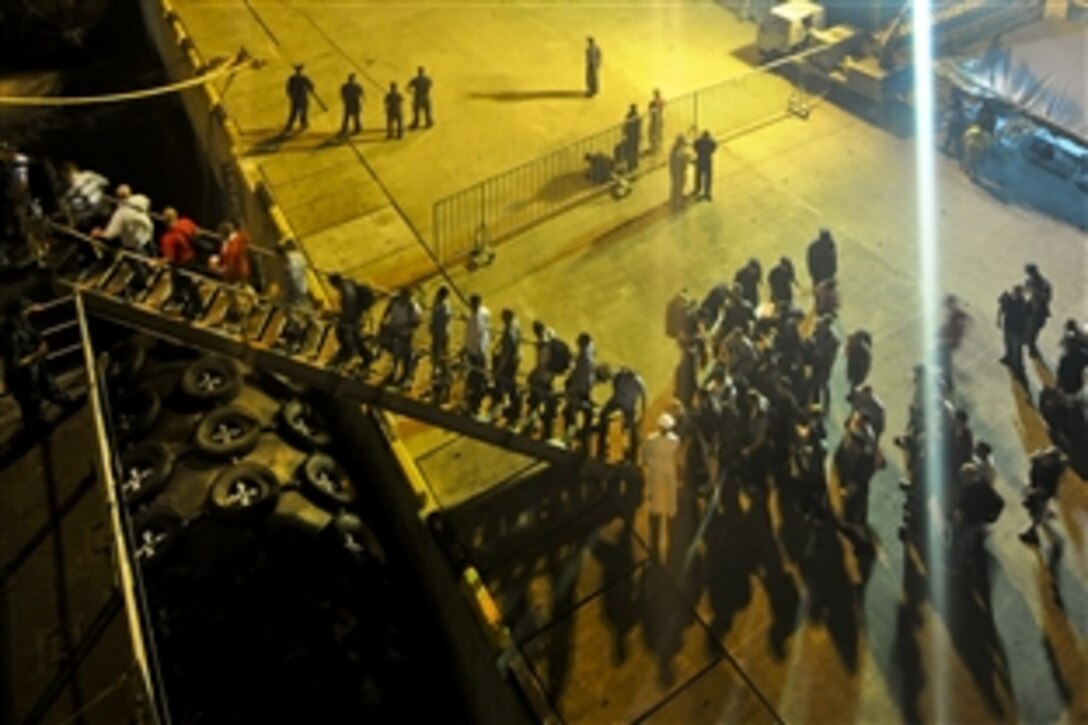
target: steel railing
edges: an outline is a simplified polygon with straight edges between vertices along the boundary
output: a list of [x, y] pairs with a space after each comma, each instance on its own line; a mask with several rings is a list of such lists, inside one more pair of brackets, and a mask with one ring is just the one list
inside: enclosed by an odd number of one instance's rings
[[[442, 198], [433, 205], [432, 250], [441, 265], [459, 264], [484, 245], [497, 243], [592, 196], [608, 190], [609, 184], [592, 184], [587, 177], [587, 154], [602, 153], [612, 158], [623, 136], [622, 122]], [[639, 168], [626, 175], [631, 178], [665, 164], [669, 148], [679, 133], [692, 140], [698, 131], [709, 130], [718, 140], [730, 139], [791, 115], [806, 117], [815, 100], [826, 93], [826, 86], [815, 81], [818, 77], [806, 60], [820, 49], [812, 49], [665, 102], [661, 144], [651, 148], [647, 118], [643, 115]]]

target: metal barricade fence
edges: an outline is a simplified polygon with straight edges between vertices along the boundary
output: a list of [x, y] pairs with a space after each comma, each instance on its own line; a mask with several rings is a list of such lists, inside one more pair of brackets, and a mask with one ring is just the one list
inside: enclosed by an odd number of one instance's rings
[[[546, 218], [608, 188], [607, 184], [594, 184], [589, 181], [587, 154], [603, 153], [611, 158], [623, 135], [623, 124], [616, 125], [483, 181], [436, 202], [433, 207], [432, 251], [442, 265], [459, 263], [489, 244], [497, 243]], [[806, 118], [815, 100], [826, 93], [815, 80], [819, 77], [808, 65], [805, 52], [712, 86], [666, 101], [661, 146], [652, 152], [649, 148], [647, 119], [643, 116], [640, 173], [664, 164], [676, 134], [683, 134], [690, 140], [704, 129], [721, 138], [735, 137], [792, 114]]]

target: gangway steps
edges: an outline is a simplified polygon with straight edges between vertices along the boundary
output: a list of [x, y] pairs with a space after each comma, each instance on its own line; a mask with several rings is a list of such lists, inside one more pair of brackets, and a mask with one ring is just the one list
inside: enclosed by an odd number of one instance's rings
[[[282, 375], [337, 397], [348, 398], [424, 422], [519, 454], [575, 470], [579, 476], [608, 479], [630, 477], [634, 472], [630, 465], [602, 461], [581, 450], [574, 450], [481, 420], [355, 375], [344, 374], [327, 366], [337, 349], [334, 321], [308, 312], [290, 311], [269, 299], [231, 288], [220, 281], [192, 274], [204, 306], [194, 321], [164, 310], [170, 297], [173, 276], [165, 265], [149, 265], [144, 259], [121, 250], [107, 266], [100, 263], [93, 273], [83, 265], [69, 274], [58, 272], [58, 280], [82, 298], [88, 310], [102, 317], [125, 324], [155, 336], [237, 359], [258, 369]], [[290, 317], [305, 328], [297, 349], [289, 352], [276, 346]], [[131, 293], [135, 265], [144, 265], [148, 282], [143, 290]], [[92, 241], [65, 228], [58, 229], [88, 245]], [[230, 321], [232, 307], [237, 310]]]

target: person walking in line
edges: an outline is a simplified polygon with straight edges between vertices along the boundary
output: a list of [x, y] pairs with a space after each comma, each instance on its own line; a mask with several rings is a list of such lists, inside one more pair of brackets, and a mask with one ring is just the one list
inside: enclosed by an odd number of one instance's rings
[[603, 58], [601, 50], [592, 37], [588, 37], [585, 52], [585, 71], [586, 97], [594, 97], [599, 91], [599, 72], [603, 62]]
[[694, 194], [696, 199], [711, 200], [712, 176], [712, 158], [717, 148], [717, 143], [706, 129], [702, 134], [693, 145], [696, 158], [696, 181]]
[[421, 113], [424, 117], [426, 127], [430, 129], [433, 125], [430, 93], [432, 85], [432, 79], [426, 75], [424, 67], [420, 65], [416, 75], [406, 84], [412, 95], [412, 111], [413, 115], [410, 128], [414, 130], [418, 128]]
[[339, 295], [339, 309], [336, 319], [335, 333], [338, 345], [338, 351], [329, 363], [330, 368], [347, 373], [357, 360], [361, 360], [362, 369], [366, 371], [375, 357], [364, 340], [362, 332], [363, 318], [376, 301], [376, 296], [370, 287], [345, 277], [338, 273], [329, 276], [330, 283]]
[[481, 295], [472, 293], [469, 298], [469, 313], [464, 337], [463, 348], [467, 368], [466, 383], [466, 407], [469, 414], [474, 416], [478, 414], [481, 403], [487, 391], [487, 376], [486, 359], [490, 346], [490, 323], [491, 317], [489, 309], [483, 305]]
[[391, 353], [392, 365], [383, 383], [399, 387], [410, 386], [415, 364], [413, 345], [414, 334], [422, 321], [422, 309], [415, 299], [411, 286], [404, 286], [392, 297], [386, 307], [380, 326], [380, 335], [383, 339], [383, 347]]
[[492, 354], [492, 369], [491, 416], [493, 420], [500, 415], [504, 418], [508, 426], [514, 426], [520, 415], [520, 394], [517, 383], [520, 364], [520, 350], [522, 337], [520, 325], [513, 310], [505, 307], [500, 314], [502, 326], [498, 342]]
[[433, 400], [438, 404], [447, 403], [452, 382], [449, 367], [450, 328], [453, 317], [452, 307], [449, 299], [450, 291], [447, 286], [443, 285], [438, 288], [432, 301], [431, 312], [428, 328], [431, 340], [431, 388]]
[[650, 153], [655, 155], [660, 151], [663, 141], [663, 118], [665, 103], [662, 97], [659, 89], [654, 89], [652, 97], [647, 106], [648, 130], [648, 137], [650, 148]]
[[[564, 410], [565, 429], [564, 434], [567, 444], [571, 444], [577, 435], [583, 449], [588, 450], [593, 418], [592, 389], [596, 376], [595, 349], [591, 336], [583, 331], [576, 337], [577, 351], [572, 371], [565, 381], [566, 400]], [[576, 430], [578, 416], [582, 418], [580, 427]]]
[[663, 413], [658, 420], [657, 430], [648, 436], [640, 451], [639, 464], [643, 471], [645, 498], [649, 520], [649, 541], [651, 553], [658, 561], [662, 561], [666, 552], [662, 540], [667, 535], [668, 525], [678, 512], [679, 462], [680, 441], [674, 430], [676, 421], [669, 413]]
[[298, 121], [302, 130], [308, 129], [308, 108], [309, 96], [314, 93], [314, 85], [310, 78], [304, 74], [304, 64], [295, 64], [293, 73], [286, 82], [286, 93], [288, 97], [290, 110], [288, 119], [284, 129], [285, 134], [290, 133], [293, 129], [296, 121]]
[[670, 206], [673, 211], [678, 211], [683, 207], [685, 199], [685, 189], [687, 182], [688, 169], [692, 162], [692, 157], [685, 138], [682, 134], [678, 134], [669, 154], [670, 192]]
[[298, 354], [304, 342], [309, 323], [306, 313], [313, 309], [313, 302], [310, 295], [308, 273], [308, 266], [305, 256], [294, 239], [288, 238], [281, 241], [277, 246], [277, 255], [283, 267], [283, 281], [279, 296], [284, 306], [283, 310], [285, 321], [280, 333], [279, 341], [290, 354]]
[[196, 258], [195, 243], [197, 232], [197, 226], [191, 219], [179, 215], [175, 208], [167, 207], [163, 212], [163, 221], [167, 227], [160, 239], [160, 250], [163, 260], [170, 265], [171, 287], [166, 304], [176, 303], [181, 305], [182, 316], [193, 320], [202, 312], [203, 302], [192, 272]]
[[361, 114], [364, 97], [364, 88], [357, 82], [355, 73], [350, 73], [345, 83], [341, 86], [340, 93], [343, 105], [343, 116], [340, 131], [340, 136], [348, 136], [349, 119], [352, 123], [352, 135], [362, 132]]
[[395, 82], [391, 82], [389, 90], [384, 98], [387, 126], [387, 139], [393, 139], [395, 131], [395, 138], [400, 139], [403, 135], [403, 96], [399, 91]]
[[149, 212], [152, 204], [146, 195], [133, 192], [127, 184], [120, 184], [115, 191], [117, 205], [105, 228], [92, 229], [90, 236], [97, 239], [116, 240], [122, 249], [130, 254], [126, 256], [125, 261], [132, 271], [132, 276], [125, 291], [126, 295], [142, 291], [147, 287], [148, 278], [144, 258], [153, 256], [151, 247], [154, 228]]
[[628, 446], [624, 459], [630, 461], [637, 460], [638, 444], [638, 426], [646, 407], [646, 389], [642, 378], [632, 370], [622, 366], [612, 377], [612, 395], [600, 411], [598, 419], [598, 431], [597, 454], [600, 459], [608, 461], [609, 451], [607, 446], [611, 414], [617, 411], [622, 412], [624, 425], [628, 438]]
[[639, 161], [639, 154], [641, 142], [642, 120], [636, 105], [631, 103], [623, 125], [623, 137], [624, 159], [626, 163], [626, 170], [630, 172], [637, 169]]

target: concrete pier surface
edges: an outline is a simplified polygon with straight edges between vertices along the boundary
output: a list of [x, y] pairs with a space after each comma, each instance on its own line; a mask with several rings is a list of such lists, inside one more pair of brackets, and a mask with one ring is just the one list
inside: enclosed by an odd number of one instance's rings
[[[805, 120], [792, 117], [730, 141], [715, 156], [715, 198], [671, 214], [664, 171], [644, 175], [626, 200], [598, 197], [499, 246], [496, 262], [483, 270], [449, 270], [461, 290], [481, 293], [493, 313], [511, 306], [524, 323], [541, 318], [571, 341], [582, 329], [593, 333], [602, 360], [631, 365], [645, 377], [654, 414], [669, 404], [678, 354], [664, 334], [665, 302], [683, 287], [699, 297], [753, 256], [768, 270], [783, 253], [792, 257], [802, 278], [804, 249], [822, 225], [832, 229], [839, 247], [840, 335], [865, 327], [875, 339], [872, 385], [888, 409], [887, 465], [873, 480], [869, 520], [879, 540], [875, 559], [860, 558], [841, 533], [811, 530], [775, 492], [708, 501], [686, 490], [662, 551], [651, 552], [640, 490], [585, 483], [439, 431], [401, 422], [399, 432], [488, 585], [548, 707], [570, 722], [707, 722], [1084, 721], [1088, 716], [1088, 486], [1067, 473], [1055, 506], [1062, 549], [1028, 549], [1015, 535], [1028, 519], [1020, 504], [1030, 451], [1047, 443], [1045, 428], [1031, 401], [1055, 368], [1060, 323], [1085, 316], [1088, 258], [1083, 231], [1042, 215], [986, 183], [970, 183], [951, 159], [937, 159], [941, 289], [963, 299], [973, 321], [956, 359], [957, 398], [978, 436], [993, 444], [1005, 510], [988, 539], [986, 568], [959, 576], [941, 603], [926, 590], [924, 567], [899, 540], [902, 463], [889, 439], [905, 426], [911, 366], [923, 357], [913, 142], [824, 102]], [[755, 28], [713, 3], [381, 3], [175, 0], [173, 5], [202, 55], [232, 54], [241, 43], [270, 64], [219, 89], [225, 109], [241, 130], [243, 163], [256, 168], [318, 267], [345, 270], [387, 286], [434, 272], [422, 248], [435, 199], [621, 120], [628, 103], [644, 104], [654, 86], [672, 97], [747, 70]], [[1021, 278], [1025, 261], [1034, 261], [1054, 285], [1053, 316], [1040, 341], [1043, 359], [1029, 369], [1029, 397], [998, 362], [1002, 342], [993, 321], [998, 294]], [[379, 112], [381, 88], [406, 82], [420, 64], [434, 77], [435, 128], [386, 142]], [[326, 111], [314, 103], [309, 131], [274, 142], [287, 114], [283, 85], [292, 64], [304, 61]], [[366, 86], [365, 132], [349, 143], [332, 142], [341, 122], [336, 88], [352, 70]], [[606, 57], [600, 96], [580, 98], [584, 36], [597, 37]], [[832, 448], [847, 410], [842, 363], [835, 368], [828, 423]]]

